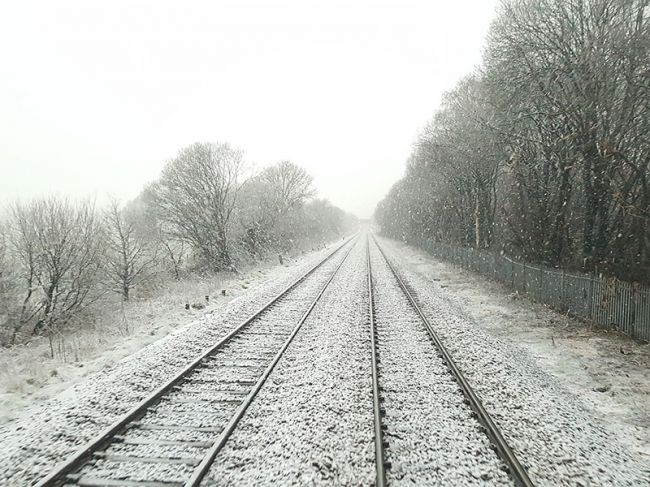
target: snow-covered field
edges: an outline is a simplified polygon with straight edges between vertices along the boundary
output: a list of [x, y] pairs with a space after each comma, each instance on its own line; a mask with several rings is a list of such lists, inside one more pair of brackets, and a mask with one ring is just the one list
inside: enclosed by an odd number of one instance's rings
[[[458, 364], [538, 485], [649, 485], [648, 452], [648, 405], [650, 352], [647, 345], [590, 329], [524, 298], [515, 298], [502, 288], [437, 261], [426, 254], [392, 241], [380, 239]], [[370, 485], [375, 480], [365, 241], [362, 237], [282, 358], [211, 468], [204, 485]], [[508, 481], [499, 469], [500, 464], [467, 411], [431, 345], [398, 292], [378, 254], [373, 252], [382, 382], [387, 418], [388, 459], [393, 463], [388, 475], [394, 484], [427, 485], [503, 484]], [[26, 486], [130, 407], [325, 255], [322, 251], [278, 271], [267, 282], [123, 360], [82, 378], [73, 386], [47, 400], [32, 402], [13, 414], [16, 419], [0, 426], [3, 448], [0, 454], [0, 485]], [[336, 257], [314, 280], [322, 283], [338, 262]]]

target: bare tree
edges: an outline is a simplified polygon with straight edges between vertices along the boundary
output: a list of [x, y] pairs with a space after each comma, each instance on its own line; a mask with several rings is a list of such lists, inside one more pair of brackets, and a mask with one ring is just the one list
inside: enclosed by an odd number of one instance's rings
[[176, 231], [167, 223], [160, 218], [160, 212], [156, 207], [155, 196], [151, 188], [146, 188], [139, 196], [127, 204], [122, 211], [128, 218], [129, 224], [133, 226], [135, 238], [144, 245], [159, 258], [157, 264], [163, 265], [178, 281], [181, 277], [181, 271], [187, 252], [187, 246], [186, 241], [178, 236]]
[[[278, 244], [280, 250], [288, 250], [294, 246], [300, 234], [300, 230], [304, 217], [303, 206], [308, 199], [314, 196], [313, 179], [304, 169], [289, 161], [282, 161], [262, 171], [257, 179], [258, 185], [263, 190], [260, 202], [256, 228], [260, 238], [267, 234]], [[261, 229], [266, 226], [266, 231]]]
[[15, 267], [11, 259], [9, 245], [10, 241], [9, 228], [4, 222], [0, 222], [0, 328], [0, 345], [5, 344], [10, 344], [15, 342], [17, 330], [13, 306], [14, 306], [15, 278]]
[[8, 277], [8, 270], [9, 266], [8, 259], [8, 243], [9, 245], [8, 229], [6, 225], [2, 222], [0, 222], [0, 293], [2, 293], [6, 286], [6, 281]]
[[138, 235], [134, 219], [125, 214], [118, 201], [112, 201], [104, 214], [104, 218], [106, 233], [107, 255], [105, 262], [105, 267], [112, 282], [115, 286], [115, 290], [120, 293], [123, 299], [127, 301], [133, 288], [151, 276], [157, 259], [156, 249], [145, 239]]
[[58, 327], [66, 325], [94, 299], [98, 272], [101, 266], [102, 248], [102, 227], [92, 204], [88, 203], [73, 205], [68, 200], [52, 197], [25, 204], [15, 204], [12, 210], [14, 244], [20, 265], [24, 291], [20, 319], [21, 327], [30, 323], [34, 334], [45, 331], [50, 335]]
[[181, 271], [186, 254], [186, 246], [184, 240], [176, 238], [170, 235], [161, 228], [159, 228], [157, 233], [158, 243], [161, 248], [166, 260], [169, 264], [169, 267], [175, 279], [180, 281], [181, 275]]
[[268, 184], [260, 176], [249, 179], [246, 183], [245, 189], [238, 200], [236, 216], [239, 243], [249, 255], [261, 258], [266, 251], [275, 246], [277, 242], [276, 233], [277, 228], [276, 224], [279, 217], [275, 204], [268, 203], [271, 192]]
[[229, 228], [231, 217], [241, 185], [240, 180], [243, 162], [242, 151], [232, 148], [227, 144], [196, 143], [180, 151], [177, 157], [167, 163], [159, 180], [150, 187], [151, 200], [155, 206], [160, 219], [169, 227], [174, 236], [190, 243], [209, 265], [218, 270], [232, 268], [232, 261], [229, 249]]
[[259, 178], [269, 186], [269, 193], [267, 197], [277, 212], [281, 214], [293, 208], [300, 206], [308, 199], [315, 195], [315, 191], [313, 187], [313, 178], [301, 167], [289, 161], [281, 161], [275, 165], [264, 170]]

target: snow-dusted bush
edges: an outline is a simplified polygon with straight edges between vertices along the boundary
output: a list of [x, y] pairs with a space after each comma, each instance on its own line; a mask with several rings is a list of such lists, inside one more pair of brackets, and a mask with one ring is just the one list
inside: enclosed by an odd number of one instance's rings
[[93, 204], [86, 202], [73, 204], [69, 200], [56, 197], [35, 200], [29, 203], [16, 203], [12, 209], [12, 244], [16, 265], [16, 277], [20, 299], [20, 309], [14, 313], [13, 334], [27, 330], [30, 334], [45, 333], [51, 336], [65, 327], [94, 300], [101, 294], [98, 284], [104, 249], [103, 240], [104, 232]]

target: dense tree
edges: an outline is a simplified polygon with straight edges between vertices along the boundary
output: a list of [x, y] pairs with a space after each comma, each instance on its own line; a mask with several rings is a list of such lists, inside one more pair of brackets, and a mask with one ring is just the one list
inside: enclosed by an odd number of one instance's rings
[[445, 95], [441, 109], [419, 139], [409, 170], [411, 179], [422, 179], [417, 186], [425, 185], [427, 179], [438, 178], [447, 186], [456, 190], [443, 196], [446, 202], [438, 211], [449, 213], [463, 232], [457, 237], [464, 243], [487, 248], [491, 242], [495, 213], [497, 178], [504, 157], [486, 123], [493, 118], [493, 110], [485, 101], [485, 88], [477, 77], [472, 76], [462, 80], [455, 89]]
[[324, 199], [313, 199], [306, 204], [304, 208], [304, 215], [301, 220], [299, 238], [304, 241], [310, 239], [321, 245], [330, 239], [338, 237], [352, 232], [358, 223], [357, 219], [353, 215], [347, 214], [341, 209], [333, 205], [328, 201]]
[[[647, 1], [627, 0], [540, 0], [505, 3], [502, 14], [493, 27], [487, 54], [487, 78], [495, 88], [501, 109], [511, 121], [525, 119], [524, 130], [517, 126], [509, 128], [516, 162], [520, 164], [514, 171], [522, 192], [536, 189], [539, 194], [527, 200], [541, 202], [534, 219], [543, 227], [552, 229], [552, 237], [548, 243], [551, 259], [557, 259], [570, 244], [567, 234], [568, 214], [572, 210], [580, 214], [583, 224], [580, 232], [572, 231], [580, 245], [579, 251], [589, 266], [622, 260], [624, 249], [630, 245], [640, 251], [638, 265], [647, 253], [644, 242], [635, 228], [646, 224], [642, 220], [629, 218], [630, 210], [644, 206], [644, 181], [649, 159], [647, 134], [650, 120], [648, 65], [650, 50]], [[537, 174], [533, 181], [525, 181], [520, 170], [522, 164]]]
[[408, 239], [426, 238], [481, 247], [498, 246], [516, 254], [548, 264], [604, 270], [627, 278], [646, 279], [650, 268], [649, 241], [650, 200], [647, 183], [650, 170], [650, 14], [649, 0], [506, 0], [490, 30], [484, 64], [479, 72], [463, 80], [443, 98], [442, 107], [417, 142], [404, 178], [378, 207], [377, 216], [388, 233]]

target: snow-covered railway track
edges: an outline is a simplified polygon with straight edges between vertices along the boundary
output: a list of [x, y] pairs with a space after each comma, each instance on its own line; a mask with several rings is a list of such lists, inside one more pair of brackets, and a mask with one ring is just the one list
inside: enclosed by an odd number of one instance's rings
[[333, 251], [217, 343], [205, 351], [170, 380], [156, 390], [116, 422], [93, 439], [36, 484], [37, 487], [67, 486], [129, 486], [166, 487], [197, 486], [282, 355], [347, 258], [355, 243], [353, 237]]
[[375, 239], [368, 239], [368, 276], [369, 310], [371, 324], [373, 395], [377, 486], [406, 483], [418, 485], [429, 484], [453, 485], [490, 484], [498, 485], [511, 484], [527, 487], [534, 485], [523, 467], [420, 308], [412, 293]]

